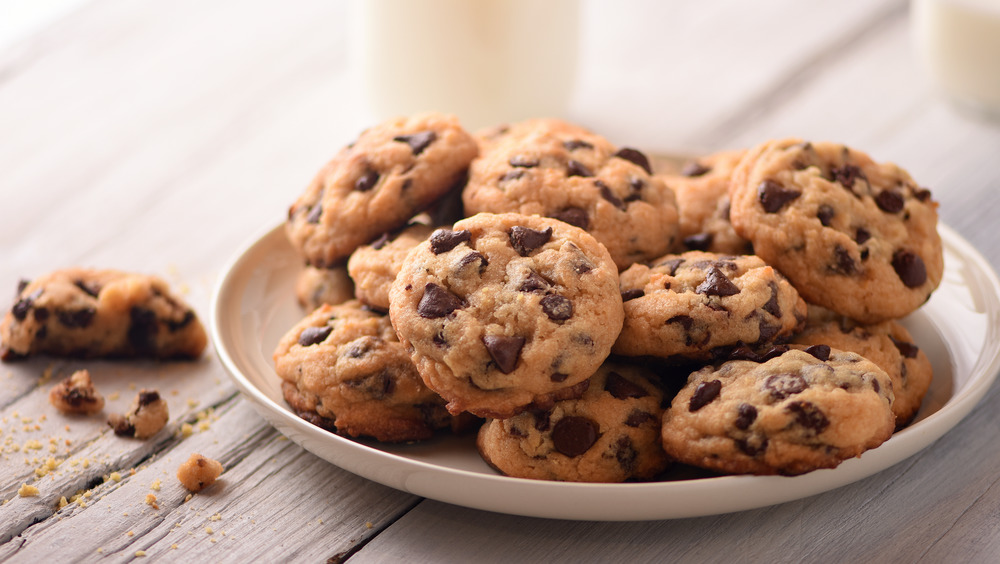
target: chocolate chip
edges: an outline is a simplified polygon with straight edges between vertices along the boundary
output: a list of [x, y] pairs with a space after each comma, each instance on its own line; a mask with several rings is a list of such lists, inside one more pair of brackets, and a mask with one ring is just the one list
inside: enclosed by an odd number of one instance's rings
[[36, 306], [33, 310], [34, 319], [40, 322], [45, 322], [49, 317], [50, 313], [48, 309], [44, 307], [40, 307]]
[[576, 457], [583, 454], [597, 441], [599, 428], [597, 423], [588, 418], [579, 416], [567, 416], [559, 420], [554, 427], [551, 434], [554, 448], [559, 452], [569, 457]]
[[361, 192], [365, 192], [370, 190], [375, 187], [379, 180], [380, 176], [375, 170], [367, 170], [355, 181], [354, 190]]
[[716, 399], [720, 395], [722, 384], [718, 379], [705, 382], [701, 382], [696, 386], [689, 403], [689, 412], [696, 412]]
[[617, 208], [623, 210], [627, 209], [626, 208], [625, 202], [616, 196], [606, 184], [600, 180], [596, 180], [595, 184], [599, 189], [602, 197]]
[[482, 340], [491, 357], [501, 372], [508, 374], [514, 370], [517, 364], [521, 350], [525, 342], [524, 337], [515, 337], [499, 335], [485, 335]]
[[84, 328], [90, 325], [97, 311], [92, 308], [82, 308], [84, 309], [56, 311], [56, 315], [59, 321], [65, 326], [71, 328]]
[[538, 410], [533, 412], [534, 420], [534, 428], [541, 432], [545, 432], [549, 430], [551, 423], [551, 410]]
[[424, 151], [430, 144], [436, 140], [436, 135], [434, 131], [425, 131], [412, 134], [393, 137], [393, 141], [408, 143], [414, 156], [418, 155]]
[[857, 178], [865, 178], [865, 177], [860, 168], [854, 165], [846, 164], [842, 167], [838, 168], [832, 168], [830, 172], [832, 179], [851, 191]]
[[615, 443], [614, 451], [616, 460], [626, 475], [632, 474], [635, 470], [638, 453], [634, 447], [629, 436], [623, 434]]
[[763, 305], [762, 309], [773, 316], [780, 319], [782, 316], [782, 312], [778, 300], [778, 287], [777, 283], [773, 281], [769, 281], [768, 284], [771, 294], [768, 302]]
[[572, 301], [558, 294], [552, 294], [544, 296], [540, 301], [540, 304], [543, 311], [552, 321], [564, 321], [570, 319], [573, 314], [573, 305]]
[[695, 290], [696, 293], [712, 296], [718, 296], [722, 297], [734, 295], [740, 293], [740, 289], [728, 279], [724, 273], [717, 266], [712, 266], [708, 271], [706, 278]]
[[425, 284], [424, 293], [419, 302], [417, 307], [417, 311], [420, 316], [426, 318], [438, 318], [447, 316], [457, 309], [464, 307], [464, 302], [459, 297], [438, 285], [431, 283]]
[[322, 212], [322, 205], [318, 203], [312, 207], [309, 212], [305, 219], [307, 223], [311, 224], [315, 224], [319, 223]]
[[377, 239], [370, 244], [374, 250], [380, 250], [388, 244], [391, 240], [390, 233], [384, 233]]
[[800, 375], [792, 373], [781, 373], [768, 377], [765, 381], [764, 388], [769, 391], [771, 396], [776, 399], [784, 399], [792, 395], [800, 393], [809, 387], [808, 382]]
[[870, 239], [871, 235], [869, 231], [864, 228], [858, 228], [856, 232], [855, 239], [856, 243], [860, 245], [864, 243]]
[[569, 207], [553, 213], [548, 216], [585, 230], [589, 227], [589, 217], [587, 213], [584, 209], [577, 207]]
[[710, 247], [713, 241], [713, 233], [699, 233], [684, 238], [683, 241], [685, 247], [691, 250], [707, 251]]
[[591, 143], [581, 140], [568, 140], [563, 142], [563, 146], [564, 146], [566, 150], [571, 151], [582, 148], [593, 149], [593, 145]]
[[628, 147], [623, 147], [612, 156], [621, 158], [639, 166], [644, 169], [647, 174], [652, 174], [652, 170], [648, 158], [643, 153], [636, 149]]
[[905, 202], [902, 196], [897, 192], [889, 190], [882, 190], [875, 198], [876, 203], [880, 209], [887, 213], [897, 213], [903, 210]]
[[630, 289], [621, 292], [622, 301], [624, 302], [639, 298], [644, 296], [645, 294], [643, 289]]
[[625, 424], [629, 427], [636, 428], [648, 422], [656, 420], [656, 416], [648, 412], [639, 410], [635, 410], [626, 417]]
[[515, 155], [509, 159], [508, 163], [513, 167], [522, 168], [532, 168], [536, 167], [540, 164], [538, 159], [519, 155]]
[[461, 243], [471, 241], [471, 232], [467, 230], [454, 231], [446, 229], [437, 229], [432, 234], [429, 240], [432, 253], [437, 255], [451, 250]]
[[324, 326], [322, 327], [308, 327], [301, 333], [298, 340], [298, 344], [302, 346], [311, 346], [323, 342], [330, 334], [333, 328], [330, 326]]
[[593, 175], [592, 171], [583, 164], [576, 160], [570, 159], [567, 164], [567, 176], [570, 177], [574, 176], [585, 177], [592, 177]]
[[912, 252], [907, 250], [898, 250], [893, 254], [892, 261], [892, 265], [900, 279], [907, 287], [914, 288], [923, 285], [927, 279], [926, 268], [924, 262], [919, 256]]
[[650, 395], [643, 387], [627, 379], [616, 372], [612, 371], [607, 376], [604, 389], [612, 395], [615, 399], [624, 400], [630, 398], [641, 398]]
[[668, 270], [669, 276], [674, 276], [679, 268], [686, 260], [682, 258], [674, 258], [658, 263], [656, 267], [666, 266]]
[[820, 409], [810, 402], [804, 401], [795, 401], [789, 403], [785, 409], [794, 416], [795, 422], [808, 429], [815, 431], [817, 434], [822, 432], [829, 425], [829, 421]]
[[521, 283], [518, 288], [518, 291], [527, 293], [538, 292], [545, 292], [550, 286], [544, 278], [534, 272], [530, 272]]
[[914, 344], [898, 340], [890, 336], [890, 338], [896, 347], [903, 356], [907, 358], [917, 358], [920, 349]]
[[677, 323], [681, 325], [685, 331], [689, 331], [692, 326], [694, 321], [692, 317], [686, 315], [680, 314], [682, 315], [677, 315], [670, 318], [665, 321], [665, 324]]
[[835, 214], [835, 210], [830, 206], [826, 204], [822, 204], [824, 205], [820, 205], [817, 211], [817, 217], [821, 222], [822, 226], [828, 227], [831, 225], [831, 221]]
[[116, 413], [111, 415], [110, 415], [107, 421], [108, 425], [112, 428], [114, 433], [121, 436], [133, 436], [136, 428], [131, 424], [125, 416]]
[[137, 396], [137, 406], [142, 407], [147, 406], [160, 400], [160, 396], [157, 390], [141, 389]]
[[100, 287], [95, 284], [89, 285], [82, 280], [75, 280], [74, 285], [88, 295], [95, 298], [98, 297], [99, 293]]
[[746, 403], [741, 403], [737, 408], [737, 417], [735, 421], [735, 426], [739, 429], [744, 430], [748, 429], [755, 420], [758, 414], [755, 407]]
[[827, 345], [819, 344], [810, 346], [804, 349], [804, 351], [821, 361], [825, 362], [829, 360], [831, 352], [831, 348]]
[[551, 238], [553, 232], [551, 226], [542, 231], [520, 226], [513, 226], [509, 233], [509, 238], [512, 246], [521, 256], [525, 257], [530, 255], [534, 251], [546, 244]]
[[629, 182], [630, 194], [626, 196], [624, 201], [627, 203], [641, 199], [641, 194], [642, 190], [645, 186], [645, 181], [640, 178], [632, 177]]
[[564, 382], [568, 378], [568, 374], [555, 372], [550, 375], [550, 380], [557, 383]]
[[24, 279], [19, 279], [17, 286], [16, 295], [20, 295], [27, 287], [30, 283], [30, 280]]
[[759, 331], [758, 340], [756, 344], [760, 345], [771, 341], [781, 329], [781, 324], [770, 324], [762, 315], [758, 321]]
[[159, 328], [156, 314], [151, 310], [141, 307], [135, 306], [130, 309], [130, 323], [127, 332], [127, 338], [129, 343], [136, 351], [144, 353], [154, 350], [155, 345], [155, 338], [158, 332]]
[[925, 188], [914, 190], [914, 195], [919, 201], [924, 202], [928, 201], [931, 197], [931, 191]]
[[175, 321], [172, 319], [167, 319], [167, 329], [169, 329], [171, 333], [177, 332], [191, 324], [195, 318], [194, 312], [189, 309], [184, 314], [179, 321]]
[[743, 453], [749, 456], [755, 457], [766, 451], [769, 443], [767, 437], [757, 435], [753, 435], [745, 439], [734, 439], [737, 446]]
[[856, 274], [858, 271], [857, 265], [847, 249], [840, 245], [836, 245], [834, 249], [834, 262], [831, 266], [831, 268], [834, 272], [845, 275], [849, 275]]
[[769, 179], [762, 182], [758, 188], [758, 198], [766, 213], [776, 213], [788, 203], [800, 197], [802, 192], [786, 189], [775, 181]]
[[458, 270], [461, 270], [474, 263], [479, 262], [479, 272], [481, 275], [489, 264], [488, 259], [481, 253], [477, 251], [472, 251], [462, 257], [456, 265]]
[[513, 170], [505, 173], [499, 178], [499, 182], [502, 183], [519, 179], [523, 177], [526, 173], [522, 170]]
[[11, 309], [12, 316], [19, 321], [23, 321], [26, 317], [28, 312], [32, 307], [34, 303], [43, 293], [43, 289], [39, 288], [27, 296], [18, 300]]
[[702, 164], [695, 161], [688, 161], [683, 167], [681, 171], [681, 175], [688, 177], [696, 177], [701, 176], [711, 171], [712, 169]]

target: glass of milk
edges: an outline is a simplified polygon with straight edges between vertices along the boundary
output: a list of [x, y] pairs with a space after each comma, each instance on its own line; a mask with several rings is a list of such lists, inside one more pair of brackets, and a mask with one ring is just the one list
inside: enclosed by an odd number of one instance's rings
[[456, 114], [467, 129], [473, 130], [532, 117], [566, 117], [576, 75], [581, 0], [359, 0], [354, 4], [353, 59], [362, 82], [364, 100], [377, 120], [427, 111]]
[[912, 0], [911, 21], [918, 52], [932, 75], [946, 94], [962, 106], [970, 107], [993, 117], [1000, 118], [1000, 0]]

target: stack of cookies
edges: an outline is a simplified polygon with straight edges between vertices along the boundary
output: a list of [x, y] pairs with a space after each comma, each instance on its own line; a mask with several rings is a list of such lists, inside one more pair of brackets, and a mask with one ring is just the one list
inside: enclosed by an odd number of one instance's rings
[[285, 335], [273, 355], [285, 398], [299, 417], [343, 435], [403, 443], [476, 428], [482, 458], [504, 475], [535, 479], [613, 482], [656, 479], [675, 461], [717, 473], [796, 474], [833, 466], [878, 445], [914, 418], [931, 381], [930, 363], [898, 320], [918, 308], [940, 283], [943, 267], [935, 204], [904, 170], [838, 144], [783, 140], [701, 158], [675, 173], [655, 171], [645, 154], [563, 121], [538, 118], [469, 135], [452, 116], [423, 113], [370, 127], [326, 164], [289, 211], [286, 233], [305, 261], [296, 291], [308, 315]]

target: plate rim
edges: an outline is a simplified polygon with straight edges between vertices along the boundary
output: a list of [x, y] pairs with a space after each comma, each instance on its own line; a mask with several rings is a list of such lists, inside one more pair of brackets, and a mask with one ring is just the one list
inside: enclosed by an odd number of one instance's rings
[[[274, 400], [252, 383], [233, 358], [221, 329], [224, 325], [222, 305], [242, 265], [250, 260], [253, 251], [284, 235], [284, 220], [251, 236], [226, 263], [212, 291], [210, 309], [211, 332], [215, 353], [230, 377], [260, 415], [280, 432], [310, 452], [336, 466], [359, 476], [414, 495], [471, 508], [522, 516], [589, 521], [644, 521], [716, 515], [775, 505], [829, 491], [882, 471], [914, 455], [948, 432], [973, 410], [993, 383], [1000, 368], [1000, 346], [990, 351], [985, 345], [980, 349], [967, 383], [949, 398], [940, 409], [923, 420], [894, 434], [890, 439], [896, 446], [891, 455], [882, 454], [879, 449], [868, 450], [862, 457], [846, 460], [836, 469], [818, 470], [795, 477], [731, 475], [667, 482], [642, 482], [610, 484], [535, 480], [488, 474], [416, 460], [355, 441], [311, 425]], [[707, 504], [703, 510], [674, 511], [667, 507], [654, 511], [626, 510], [604, 507], [599, 514], [578, 505], [539, 507], [540, 500], [554, 498], [601, 498], [610, 496], [640, 501], [652, 494], [701, 499], [707, 492], [718, 496], [719, 490], [741, 493], [742, 498]], [[990, 295], [1000, 304], [1000, 279], [982, 254], [953, 229], [939, 222], [938, 229], [945, 247], [951, 246], [967, 261], [972, 262], [994, 293]], [[367, 459], [388, 459], [401, 466], [395, 473], [401, 476], [376, 475], [358, 470], [359, 464], [346, 460], [335, 461], [318, 451], [316, 440], [328, 441], [347, 452], [340, 457], [357, 456]], [[506, 491], [513, 488], [536, 497], [531, 508], [524, 508], [510, 496], [492, 496], [491, 500], [470, 499], [461, 492], [484, 484]], [[786, 487], [787, 494], [778, 497], [754, 495], [756, 487], [779, 481]], [[423, 478], [448, 477], [456, 487], [454, 495], [428, 487]], [[998, 330], [998, 319], [995, 315], [987, 327], [987, 335]], [[419, 473], [430, 473], [418, 480], [408, 479]]]

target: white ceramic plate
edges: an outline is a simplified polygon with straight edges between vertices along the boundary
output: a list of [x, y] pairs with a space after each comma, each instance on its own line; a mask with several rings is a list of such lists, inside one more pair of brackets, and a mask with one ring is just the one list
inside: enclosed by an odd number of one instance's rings
[[212, 334], [220, 359], [239, 387], [265, 419], [297, 444], [345, 470], [408, 493], [468, 507], [525, 516], [585, 520], [649, 520], [700, 516], [751, 509], [802, 498], [860, 480], [913, 455], [943, 435], [972, 410], [1000, 370], [1000, 282], [979, 253], [951, 229], [941, 225], [946, 265], [944, 280], [929, 302], [903, 322], [933, 363], [934, 381], [916, 421], [879, 447], [830, 470], [822, 470], [795, 477], [727, 476], [647, 483], [597, 484], [538, 481], [499, 476], [478, 457], [472, 437], [442, 437], [422, 444], [390, 445], [345, 439], [300, 420], [285, 404], [270, 357], [281, 336], [305, 315], [294, 297], [294, 283], [301, 264], [280, 226], [251, 241], [227, 267], [213, 294]]

